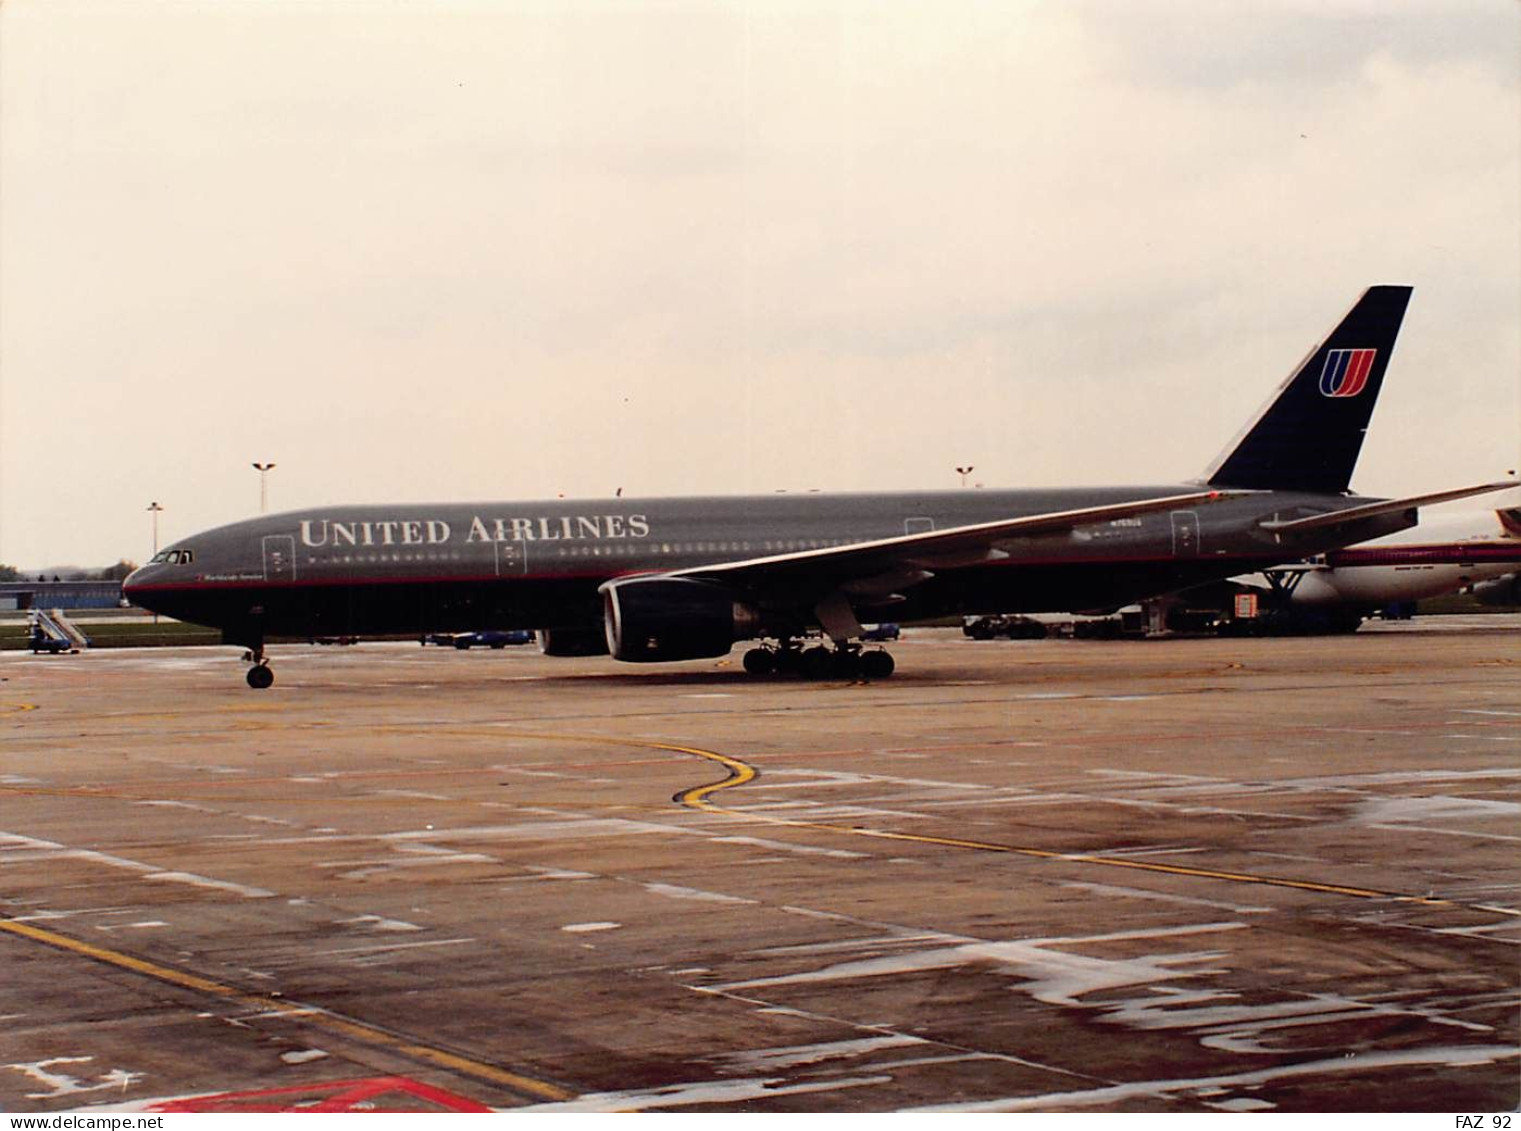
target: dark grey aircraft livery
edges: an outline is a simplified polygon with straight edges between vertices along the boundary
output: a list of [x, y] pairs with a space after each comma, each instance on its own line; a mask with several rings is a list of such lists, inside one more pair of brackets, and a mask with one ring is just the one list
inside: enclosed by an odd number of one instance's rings
[[[1412, 289], [1405, 286], [1370, 287], [1200, 481], [1180, 485], [1004, 490], [323, 507], [238, 522], [178, 541], [128, 578], [124, 590], [135, 604], [171, 617], [221, 628], [224, 641], [250, 649], [249, 685], [267, 688], [274, 680], [263, 650], [268, 637], [360, 636], [531, 627], [549, 655], [604, 654], [626, 662], [671, 661], [722, 656], [739, 640], [762, 641], [744, 655], [747, 671], [882, 678], [894, 670], [889, 653], [861, 648], [862, 622], [912, 620], [964, 613], [1101, 610], [1355, 543], [1412, 526], [1419, 506], [1512, 485], [1498, 483], [1392, 501], [1348, 495], [1348, 486]], [[817, 628], [829, 641], [804, 648], [801, 641]]]

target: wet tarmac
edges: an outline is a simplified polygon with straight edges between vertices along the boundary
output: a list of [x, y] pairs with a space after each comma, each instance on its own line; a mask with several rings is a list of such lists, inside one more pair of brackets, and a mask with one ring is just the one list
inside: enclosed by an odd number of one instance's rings
[[276, 687], [251, 692], [234, 649], [158, 649], [0, 660], [0, 1110], [482, 1110], [1498, 1111], [1517, 1107], [1521, 901], [1521, 633], [1512, 617], [1477, 617], [1375, 627], [1351, 637], [1266, 641], [970, 642], [953, 631], [911, 631], [895, 649], [900, 674], [877, 685], [747, 678], [732, 659], [652, 668], [542, 657], [530, 649], [467, 653], [397, 644], [275, 649]]

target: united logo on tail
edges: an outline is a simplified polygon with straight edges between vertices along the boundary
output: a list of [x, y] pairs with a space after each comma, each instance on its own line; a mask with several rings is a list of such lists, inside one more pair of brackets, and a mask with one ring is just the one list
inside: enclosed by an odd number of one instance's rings
[[1362, 349], [1341, 349], [1329, 351], [1319, 382], [1321, 395], [1332, 398], [1343, 398], [1354, 397], [1361, 393], [1367, 384], [1376, 354], [1376, 349], [1366, 348]]

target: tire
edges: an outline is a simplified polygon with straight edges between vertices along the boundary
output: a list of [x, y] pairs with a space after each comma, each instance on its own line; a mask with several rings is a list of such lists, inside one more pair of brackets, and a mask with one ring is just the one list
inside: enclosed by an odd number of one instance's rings
[[769, 649], [756, 647], [745, 652], [742, 661], [744, 669], [747, 673], [754, 675], [767, 675], [773, 673], [776, 669], [776, 654]]
[[895, 661], [891, 654], [884, 650], [874, 650], [862, 654], [860, 658], [860, 673], [862, 677], [868, 680], [884, 679], [890, 677], [895, 669]]
[[812, 680], [821, 680], [829, 677], [832, 673], [831, 653], [825, 648], [821, 646], [816, 646], [803, 651], [800, 658], [800, 669], [805, 678]]
[[835, 678], [853, 680], [860, 678], [862, 674], [861, 654], [854, 651], [838, 650], [831, 654], [830, 672]]
[[798, 675], [803, 673], [802, 660], [802, 652], [795, 647], [776, 650], [772, 656], [772, 670], [778, 674], [791, 675]]

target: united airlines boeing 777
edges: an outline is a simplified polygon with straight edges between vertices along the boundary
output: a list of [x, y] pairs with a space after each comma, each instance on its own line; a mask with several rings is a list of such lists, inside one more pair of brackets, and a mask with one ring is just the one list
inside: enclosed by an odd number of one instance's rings
[[[134, 603], [164, 615], [221, 628], [224, 641], [251, 650], [250, 686], [271, 686], [264, 642], [272, 636], [358, 636], [494, 628], [533, 628], [549, 655], [601, 654], [636, 663], [724, 656], [740, 640], [762, 641], [744, 655], [746, 670], [882, 678], [894, 670], [890, 654], [860, 647], [863, 621], [903, 621], [974, 612], [1079, 611], [1109, 608], [1366, 540], [1413, 525], [1417, 506], [1513, 486], [1506, 482], [1393, 500], [1350, 496], [1349, 483], [1410, 295], [1408, 286], [1372, 286], [1287, 379], [1273, 399], [1199, 481], [1180, 485], [1008, 490], [323, 507], [241, 521], [178, 541], [128, 578], [124, 590]], [[815, 628], [830, 641], [804, 649], [801, 642]]]

